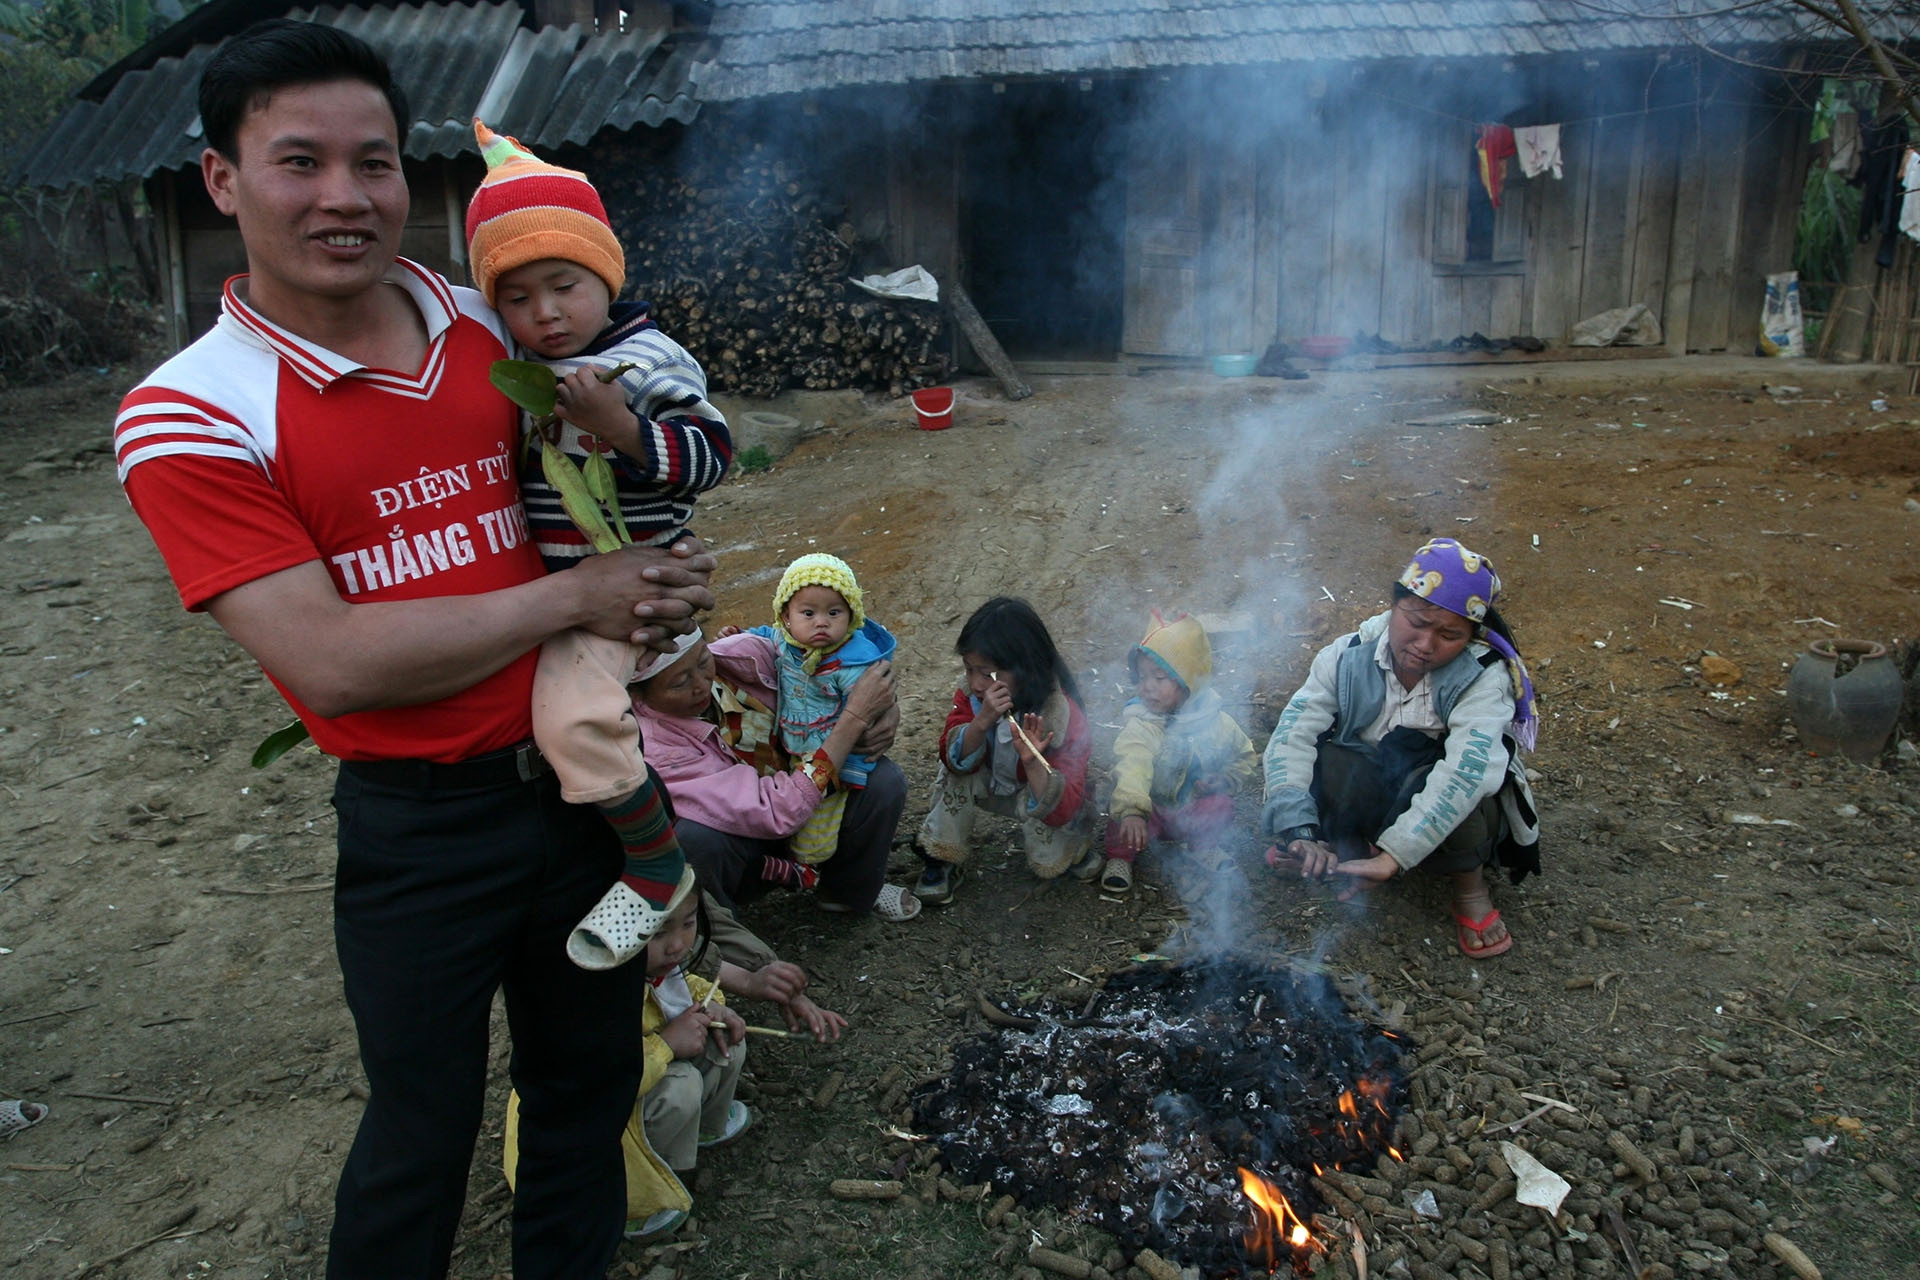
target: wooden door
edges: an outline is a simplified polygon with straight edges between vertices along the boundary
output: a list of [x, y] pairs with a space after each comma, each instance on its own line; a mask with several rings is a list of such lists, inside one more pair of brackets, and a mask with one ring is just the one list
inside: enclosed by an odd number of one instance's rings
[[1182, 145], [1164, 130], [1139, 129], [1129, 138], [1123, 264], [1125, 282], [1122, 348], [1128, 353], [1198, 357], [1205, 351], [1200, 305], [1202, 257], [1204, 246], [1200, 167], [1192, 147]]

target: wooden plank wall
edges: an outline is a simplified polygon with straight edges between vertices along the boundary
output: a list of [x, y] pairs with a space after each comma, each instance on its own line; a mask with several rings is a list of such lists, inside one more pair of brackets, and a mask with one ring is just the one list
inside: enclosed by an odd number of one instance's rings
[[1282, 135], [1264, 149], [1274, 168], [1258, 186], [1258, 260], [1272, 263], [1279, 296], [1256, 318], [1281, 338], [1377, 332], [1390, 341], [1413, 346], [1478, 331], [1496, 337], [1527, 334], [1562, 342], [1575, 322], [1602, 311], [1644, 302], [1660, 317], [1674, 351], [1749, 351], [1757, 337], [1765, 274], [1790, 269], [1793, 229], [1807, 158], [1808, 114], [1779, 86], [1688, 72], [1658, 82], [1641, 72], [1541, 93], [1566, 120], [1563, 130], [1564, 179], [1525, 179], [1510, 165], [1507, 199], [1522, 202], [1527, 254], [1521, 271], [1457, 271], [1432, 265], [1438, 165], [1470, 165], [1472, 104], [1449, 111], [1443, 92], [1423, 95], [1432, 108], [1382, 109], [1360, 77], [1352, 78], [1353, 101], [1328, 100], [1317, 126]]

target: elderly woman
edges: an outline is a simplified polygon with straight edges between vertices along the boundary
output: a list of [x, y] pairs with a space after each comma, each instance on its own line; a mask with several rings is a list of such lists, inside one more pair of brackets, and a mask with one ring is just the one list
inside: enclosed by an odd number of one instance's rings
[[1267, 863], [1310, 879], [1346, 878], [1342, 898], [1418, 867], [1449, 875], [1458, 947], [1472, 959], [1509, 951], [1513, 940], [1493, 905], [1484, 868], [1498, 862], [1516, 883], [1539, 868], [1537, 818], [1519, 752], [1533, 750], [1538, 724], [1532, 685], [1497, 605], [1501, 583], [1490, 562], [1449, 538], [1436, 538], [1420, 548], [1394, 587], [1392, 607], [1318, 653], [1305, 683], [1288, 702], [1266, 747], [1264, 825], [1273, 843]]
[[[823, 910], [871, 911], [892, 922], [917, 916], [921, 904], [907, 890], [884, 881], [889, 849], [905, 805], [906, 779], [896, 763], [882, 758], [898, 728], [890, 661], [875, 662], [851, 689], [834, 729], [813, 760], [790, 760], [780, 748], [777, 726], [778, 697], [777, 652], [771, 639], [743, 632], [708, 641], [696, 633], [684, 639], [679, 652], [658, 659], [640, 675], [635, 702], [646, 759], [663, 778], [675, 813], [675, 832], [703, 887], [726, 908], [737, 910], [777, 885], [813, 887]], [[855, 750], [876, 761], [863, 788], [850, 792], [837, 843], [832, 855], [812, 866], [794, 861], [789, 841], [821, 802], [823, 792], [815, 777], [831, 777]], [[821, 769], [818, 755], [824, 755], [831, 768]]]

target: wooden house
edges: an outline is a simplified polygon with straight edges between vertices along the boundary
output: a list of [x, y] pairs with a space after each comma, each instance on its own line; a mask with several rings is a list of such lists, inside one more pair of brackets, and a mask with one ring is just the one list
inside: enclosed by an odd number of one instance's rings
[[[1276, 339], [1363, 334], [1414, 347], [1474, 334], [1562, 340], [1583, 316], [1644, 302], [1673, 352], [1753, 349], [1766, 274], [1789, 269], [1810, 125], [1799, 68], [1833, 36], [1784, 1], [1731, 10], [1704, 0], [1490, 0], [1340, 4], [1266, 0], [662, 0], [436, 0], [414, 6], [292, 10], [354, 30], [388, 55], [417, 112], [404, 148], [415, 199], [404, 251], [461, 278], [460, 210], [479, 173], [466, 121], [476, 110], [538, 149], [594, 173], [596, 151], [622, 166], [654, 151], [608, 146], [622, 132], [667, 126], [689, 147], [722, 128], [762, 137], [843, 204], [867, 264], [925, 267], [963, 283], [1014, 356], [1093, 358], [1259, 352]], [[38, 145], [18, 176], [37, 184], [141, 182], [163, 228], [170, 331], [179, 343], [211, 324], [222, 278], [242, 265], [237, 235], [201, 191], [193, 84], [218, 41], [252, 20], [288, 11], [284, 0], [212, 0], [98, 80]], [[1512, 159], [1497, 208], [1476, 171], [1475, 136], [1487, 125], [1560, 125], [1562, 175], [1523, 176]]]
[[[1475, 333], [1563, 341], [1578, 319], [1641, 302], [1660, 320], [1671, 352], [1753, 350], [1767, 273], [1789, 270], [1811, 121], [1794, 66], [1831, 33], [1800, 25], [1785, 6], [1686, 20], [1669, 0], [1597, 6], [1565, 0], [1353, 4], [1156, 0], [719, 0], [710, 19], [715, 59], [697, 74], [702, 103], [834, 117], [843, 152], [867, 143], [868, 162], [846, 172], [854, 223], [884, 217], [890, 256], [962, 280], [1013, 355], [1110, 358], [1118, 352], [1178, 356], [1261, 351], [1273, 339], [1365, 334], [1413, 347]], [[1479, 125], [1561, 125], [1562, 176], [1523, 177], [1513, 160], [1496, 209], [1475, 170]]]

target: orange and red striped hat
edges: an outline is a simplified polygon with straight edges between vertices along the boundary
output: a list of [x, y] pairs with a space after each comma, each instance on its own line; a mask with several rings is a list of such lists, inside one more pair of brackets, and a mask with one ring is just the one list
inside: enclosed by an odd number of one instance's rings
[[605, 281], [612, 296], [617, 296], [625, 280], [624, 254], [598, 193], [584, 174], [540, 161], [512, 138], [496, 134], [476, 116], [473, 129], [489, 171], [469, 205], [466, 218], [470, 271], [489, 305], [495, 303], [495, 285], [499, 275], [531, 262], [555, 258], [578, 263]]

